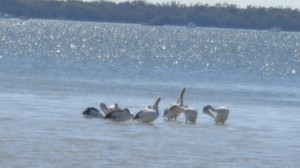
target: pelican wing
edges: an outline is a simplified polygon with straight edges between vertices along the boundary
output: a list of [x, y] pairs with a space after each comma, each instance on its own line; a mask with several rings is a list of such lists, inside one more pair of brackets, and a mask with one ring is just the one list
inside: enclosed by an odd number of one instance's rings
[[159, 97], [153, 105], [152, 108], [154, 111], [158, 111], [158, 105], [161, 99], [161, 97]]
[[133, 119], [137, 119], [145, 117], [144, 116], [145, 110], [142, 110], [140, 111], [135, 115]]
[[183, 88], [180, 94], [176, 103], [178, 105], [182, 107], [183, 107], [183, 99], [185, 91], [185, 88]]
[[91, 112], [92, 110], [94, 113], [99, 112], [99, 110], [93, 107], [89, 107], [85, 109], [82, 113], [82, 114], [89, 115]]
[[108, 113], [108, 109], [105, 103], [100, 103], [100, 108], [105, 114], [106, 116]]
[[184, 108], [182, 108], [178, 105], [173, 105], [169, 107], [169, 111], [180, 111], [184, 112]]
[[103, 118], [104, 116], [99, 110], [93, 107], [89, 107], [87, 108], [81, 113], [85, 116], [94, 117], [98, 117]]

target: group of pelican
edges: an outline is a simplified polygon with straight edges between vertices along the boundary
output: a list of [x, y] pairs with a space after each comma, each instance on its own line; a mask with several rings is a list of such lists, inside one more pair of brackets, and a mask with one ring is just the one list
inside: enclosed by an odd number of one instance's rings
[[[146, 123], [150, 123], [156, 120], [159, 116], [159, 105], [161, 98], [159, 97], [152, 106], [150, 105], [145, 108], [146, 109], [141, 110], [135, 114], [131, 113], [128, 108], [121, 109], [116, 103], [107, 108], [106, 103], [100, 103], [100, 109], [103, 111], [101, 112], [97, 109], [93, 107], [89, 107], [83, 111], [83, 115], [87, 117], [96, 117], [101, 118], [108, 119], [115, 122], [123, 122], [131, 120], [135, 120], [139, 122]], [[187, 105], [184, 105], [183, 100], [184, 94], [186, 89], [183, 88], [178, 98], [176, 103], [172, 104], [164, 110], [164, 115], [162, 116], [168, 120], [177, 120], [177, 117], [182, 113], [184, 113], [186, 123], [196, 123], [198, 112], [196, 109], [191, 108]], [[208, 105], [203, 108], [203, 113], [204, 113], [214, 118], [216, 124], [224, 124], [228, 117], [229, 113], [229, 109], [225, 107], [214, 108]]]

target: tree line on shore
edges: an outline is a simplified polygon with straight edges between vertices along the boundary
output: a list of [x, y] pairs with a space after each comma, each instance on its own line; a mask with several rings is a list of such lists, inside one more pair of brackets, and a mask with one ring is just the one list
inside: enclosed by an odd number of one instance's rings
[[59, 0], [0, 0], [0, 13], [10, 14], [14, 17], [20, 17], [46, 19], [75, 20], [82, 21], [116, 22], [127, 23], [137, 23], [153, 25], [188, 25], [188, 23], [192, 23], [197, 26], [206, 27], [232, 28], [251, 29], [260, 29], [264, 30], [268, 29], [277, 28], [288, 31], [300, 31], [300, 11], [297, 9], [274, 7], [267, 8], [263, 7], [248, 6], [244, 9], [232, 4], [223, 3], [223, 4], [208, 5], [199, 3], [187, 6], [174, 1], [168, 2], [169, 3], [157, 4], [149, 3], [144, 0], [136, 0], [119, 3], [103, 0], [89, 2], [85, 2], [78, 0], [69, 0], [65, 1]]

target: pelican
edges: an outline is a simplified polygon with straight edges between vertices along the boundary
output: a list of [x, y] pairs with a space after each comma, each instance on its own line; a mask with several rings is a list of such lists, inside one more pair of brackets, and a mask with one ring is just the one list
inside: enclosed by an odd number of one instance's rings
[[104, 117], [102, 113], [97, 109], [93, 107], [89, 107], [85, 109], [82, 113], [85, 117], [89, 117], [102, 118]]
[[118, 122], [122, 122], [131, 120], [134, 116], [132, 113], [130, 113], [129, 109], [125, 108], [123, 110], [120, 108], [119, 108], [117, 103], [114, 104], [108, 108], [107, 107], [105, 103], [101, 103], [100, 106], [101, 110], [105, 113], [104, 119], [108, 119], [112, 121]]
[[117, 103], [115, 103], [108, 108], [107, 107], [105, 103], [100, 103], [100, 108], [104, 113], [106, 115], [112, 112], [116, 111], [120, 111], [122, 109], [120, 108], [119, 108]]
[[122, 110], [116, 110], [109, 113], [105, 115], [104, 119], [108, 119], [112, 121], [119, 122], [123, 122], [131, 120], [134, 116], [129, 110], [130, 109], [125, 108]]
[[178, 105], [174, 105], [170, 107], [171, 110], [176, 111], [180, 111], [184, 113], [186, 121], [186, 123], [190, 122], [195, 124], [197, 119], [198, 113], [198, 111], [187, 106], [182, 107]]
[[[216, 124], [220, 124], [219, 123], [224, 125], [224, 124], [228, 117], [229, 113], [229, 109], [225, 107], [220, 107], [216, 109], [212, 107], [209, 105], [208, 105], [203, 108], [203, 113], [204, 113], [214, 118], [215, 118], [215, 120]], [[216, 113], [216, 117], [213, 113], [211, 112], [215, 112]]]
[[157, 119], [159, 115], [159, 111], [158, 106], [161, 99], [160, 96], [156, 101], [150, 109], [149, 106], [145, 108], [145, 109], [138, 112], [133, 119], [139, 121], [139, 122], [148, 123], [152, 122]]
[[176, 103], [177, 104], [170, 105], [170, 107], [165, 109], [164, 111], [164, 115], [163, 117], [167, 118], [169, 120], [174, 118], [176, 120], [180, 113], [180, 109], [176, 108], [174, 108], [174, 106], [178, 106], [183, 107], [183, 97], [185, 92], [185, 88], [183, 88], [180, 94]]
[[182, 111], [183, 111], [186, 119], [186, 123], [188, 123], [188, 121], [195, 124], [197, 119], [198, 113], [198, 111], [189, 107], [184, 107]]

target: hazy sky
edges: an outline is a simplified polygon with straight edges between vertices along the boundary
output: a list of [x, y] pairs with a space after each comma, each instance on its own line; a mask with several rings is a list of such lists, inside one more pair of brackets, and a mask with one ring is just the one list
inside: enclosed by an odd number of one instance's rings
[[[271, 7], [288, 7], [293, 9], [297, 8], [300, 9], [300, 0], [174, 0], [176, 2], [180, 2], [178, 3], [183, 4], [190, 5], [191, 3], [194, 4], [199, 2], [203, 4], [209, 4], [213, 5], [217, 3], [222, 3], [226, 2], [230, 4], [235, 4], [239, 6], [237, 7], [241, 7], [243, 8], [249, 5], [256, 6]], [[147, 2], [152, 3], [156, 3], [171, 2], [172, 0], [146, 0]], [[130, 0], [109, 0], [108, 1], [121, 2], [128, 1], [132, 1]], [[85, 1], [93, 1], [91, 0], [82, 0]]]

